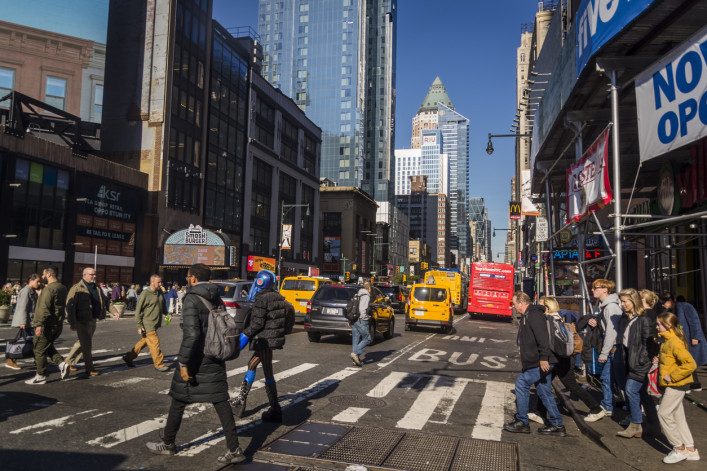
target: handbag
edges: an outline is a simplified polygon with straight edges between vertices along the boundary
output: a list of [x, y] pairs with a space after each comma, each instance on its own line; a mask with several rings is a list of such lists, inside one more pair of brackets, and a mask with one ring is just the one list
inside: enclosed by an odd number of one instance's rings
[[665, 389], [664, 387], [660, 386], [659, 379], [659, 368], [657, 364], [653, 364], [647, 375], [648, 380], [647, 385], [647, 392], [650, 396], [657, 397], [662, 397]]
[[7, 340], [5, 350], [7, 359], [16, 359], [29, 358], [34, 356], [33, 349], [33, 336], [27, 334], [24, 329], [20, 328], [14, 340]]

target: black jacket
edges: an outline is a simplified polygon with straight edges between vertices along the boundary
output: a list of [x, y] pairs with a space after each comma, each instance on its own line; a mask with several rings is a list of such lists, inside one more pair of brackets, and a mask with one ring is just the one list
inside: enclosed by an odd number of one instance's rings
[[251, 348], [255, 350], [268, 349], [278, 349], [282, 348], [285, 342], [285, 335], [287, 316], [287, 304], [285, 298], [272, 288], [261, 291], [256, 294], [255, 301], [251, 313], [249, 325], [244, 330], [244, 334], [252, 340]]
[[650, 316], [645, 313], [642, 316], [638, 317], [631, 327], [629, 332], [627, 354], [627, 360], [628, 378], [632, 379], [639, 382], [644, 382], [649, 371], [652, 365], [652, 358], [658, 354], [658, 346], [654, 340], [657, 333], [655, 322], [652, 321]]
[[208, 324], [209, 310], [197, 295], [204, 298], [215, 306], [222, 303], [217, 286], [210, 283], [200, 283], [190, 288], [183, 300], [183, 337], [178, 356], [179, 363], [186, 365], [190, 376], [194, 377], [194, 382], [190, 384], [183, 381], [181, 377], [179, 368], [176, 369], [172, 381], [169, 395], [182, 402], [191, 403], [205, 402], [214, 403], [229, 400], [225, 362], [204, 356], [204, 343]]
[[[595, 350], [597, 359], [600, 354], [603, 343], [604, 334], [601, 325], [601, 316], [587, 315], [578, 319], [575, 325], [576, 330], [583, 338], [583, 349], [581, 355], [582, 359], [585, 364], [592, 364], [592, 349]], [[588, 325], [588, 321], [593, 318], [597, 321], [597, 327], [592, 327]], [[583, 332], [586, 327], [587, 331], [583, 333]]]
[[527, 309], [524, 315], [522, 315], [518, 333], [517, 342], [520, 348], [520, 357], [523, 371], [532, 368], [538, 367], [540, 361], [545, 361], [555, 365], [558, 361], [550, 349], [550, 345], [547, 318], [545, 314], [545, 308], [538, 305], [530, 305]]

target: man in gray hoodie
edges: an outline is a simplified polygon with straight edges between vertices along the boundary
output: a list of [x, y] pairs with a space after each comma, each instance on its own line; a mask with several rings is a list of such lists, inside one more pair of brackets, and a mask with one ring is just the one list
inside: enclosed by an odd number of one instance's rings
[[350, 356], [355, 366], [362, 367], [362, 362], [359, 357], [371, 340], [369, 328], [370, 317], [369, 310], [371, 287], [371, 283], [366, 281], [356, 294], [359, 298], [359, 318], [355, 323], [351, 324], [352, 334], [352, 352]]
[[[617, 335], [621, 318], [623, 313], [618, 295], [614, 293], [615, 285], [613, 281], [605, 279], [596, 279], [592, 284], [593, 296], [600, 301], [600, 321], [604, 334], [604, 338], [600, 355], [598, 361], [605, 364], [600, 376], [602, 384], [603, 398], [601, 402], [601, 406], [606, 416], [611, 416], [613, 411], [613, 402], [612, 381], [617, 382], [621, 388], [622, 375], [621, 368], [613, 368], [612, 365], [616, 351]], [[597, 319], [591, 319], [587, 322], [591, 327], [596, 327]], [[622, 364], [621, 358], [615, 360]]]

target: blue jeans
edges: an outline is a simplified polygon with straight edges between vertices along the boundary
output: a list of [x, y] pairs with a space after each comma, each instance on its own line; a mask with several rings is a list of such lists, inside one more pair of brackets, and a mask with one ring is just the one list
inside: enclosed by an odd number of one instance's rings
[[360, 319], [351, 325], [352, 331], [352, 335], [353, 339], [352, 341], [353, 351], [356, 355], [360, 355], [363, 353], [364, 349], [370, 342], [369, 322], [368, 320], [364, 320]]
[[601, 373], [600, 378], [602, 385], [602, 390], [603, 398], [601, 402], [602, 408], [608, 412], [613, 412], [612, 370], [612, 365], [613, 353], [610, 353]]
[[559, 426], [563, 425], [563, 421], [558, 409], [551, 387], [552, 371], [544, 372], [538, 367], [524, 370], [518, 377], [515, 384], [515, 388], [517, 412], [515, 418], [528, 425], [529, 396], [530, 386], [535, 385], [537, 394], [547, 410], [549, 421], [553, 426]]
[[657, 423], [658, 421], [656, 408], [652, 398], [647, 393], [647, 387], [646, 382], [639, 382], [632, 379], [628, 378], [626, 382], [625, 391], [629, 408], [629, 415], [632, 423], [642, 424], [643, 420], [642, 415], [641, 404], [645, 410], [648, 423]]

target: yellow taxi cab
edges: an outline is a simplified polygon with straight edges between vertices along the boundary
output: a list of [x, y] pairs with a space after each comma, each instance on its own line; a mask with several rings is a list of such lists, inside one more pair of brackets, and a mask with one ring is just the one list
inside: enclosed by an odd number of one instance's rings
[[325, 284], [331, 284], [332, 280], [322, 277], [300, 276], [294, 277], [285, 277], [280, 288], [280, 293], [288, 302], [294, 306], [296, 321], [303, 321], [307, 311], [307, 305], [318, 288]]
[[452, 330], [453, 320], [453, 306], [449, 289], [445, 286], [439, 286], [434, 284], [426, 283], [424, 284], [414, 284], [411, 289], [410, 294], [407, 301], [405, 323], [405, 330], [411, 330], [416, 327], [440, 327], [441, 333], [447, 333]]

